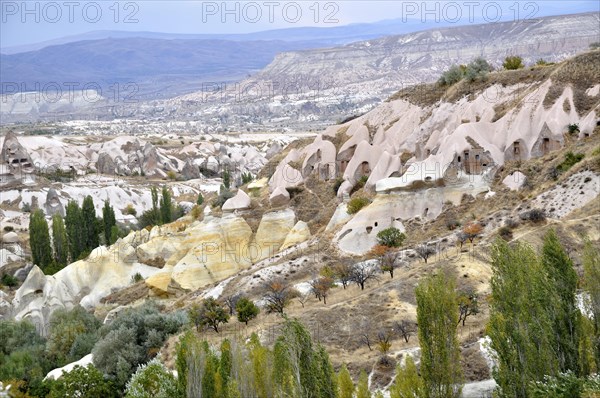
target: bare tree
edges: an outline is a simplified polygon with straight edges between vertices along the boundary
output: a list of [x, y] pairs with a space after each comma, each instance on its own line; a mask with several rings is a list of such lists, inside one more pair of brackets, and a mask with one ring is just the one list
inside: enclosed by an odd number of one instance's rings
[[237, 293], [235, 294], [226, 296], [224, 300], [224, 302], [227, 307], [229, 311], [230, 316], [233, 316], [237, 303], [242, 297], [241, 293]]
[[385, 356], [389, 351], [391, 347], [391, 334], [383, 330], [380, 330], [377, 334], [377, 347], [381, 354]]
[[322, 276], [310, 282], [312, 289], [312, 291], [316, 297], [320, 302], [322, 298], [325, 305], [326, 303], [326, 299], [332, 286], [333, 282], [331, 278], [326, 276]]
[[408, 343], [410, 338], [416, 331], [416, 329], [415, 324], [404, 319], [398, 322], [395, 322], [393, 329], [403, 338], [406, 343]]
[[352, 262], [348, 259], [344, 259], [332, 266], [332, 269], [335, 277], [341, 282], [344, 290], [347, 286], [352, 280]]
[[472, 244], [475, 238], [479, 236], [482, 232], [483, 228], [480, 223], [473, 223], [468, 224], [464, 227], [463, 231], [467, 236], [471, 244]]
[[379, 278], [377, 274], [377, 268], [368, 263], [363, 261], [355, 264], [352, 267], [352, 281], [356, 283], [364, 291], [365, 283], [369, 280], [378, 280]]
[[426, 244], [422, 244], [422, 245], [417, 246], [416, 251], [419, 256], [427, 263], [430, 256], [436, 252], [434, 248]]
[[369, 253], [370, 257], [377, 259], [380, 269], [382, 273], [388, 272], [393, 280], [394, 270], [400, 266], [398, 260], [400, 253], [397, 249], [390, 247], [382, 245], [376, 245]]
[[299, 301], [302, 306], [303, 309], [306, 302], [307, 302], [310, 297], [310, 294], [308, 293], [299, 293], [297, 297], [298, 302]]
[[265, 294], [264, 298], [267, 303], [266, 305], [268, 313], [278, 313], [283, 315], [285, 307], [289, 304], [291, 300], [299, 295], [298, 291], [292, 288], [284, 282], [277, 280], [268, 282], [266, 286], [267, 293]]
[[469, 238], [468, 234], [462, 231], [461, 231], [456, 234], [457, 238], [457, 240], [460, 244], [460, 248], [462, 249], [463, 245], [468, 239]]

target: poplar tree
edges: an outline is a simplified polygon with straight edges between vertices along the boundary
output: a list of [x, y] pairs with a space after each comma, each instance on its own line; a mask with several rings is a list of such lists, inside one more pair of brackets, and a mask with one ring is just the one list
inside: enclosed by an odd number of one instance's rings
[[600, 370], [600, 250], [597, 246], [593, 246], [589, 239], [586, 243], [583, 257], [584, 275], [584, 288], [589, 298], [589, 307], [593, 316], [592, 322], [593, 324], [590, 328], [592, 337], [591, 337], [595, 361], [595, 368]]
[[93, 198], [89, 195], [84, 198], [82, 206], [82, 215], [84, 235], [84, 249], [87, 253], [91, 251], [99, 246], [99, 238], [96, 215]]
[[352, 379], [345, 364], [341, 368], [338, 375], [338, 398], [353, 398], [355, 387]]
[[116, 226], [116, 222], [114, 210], [110, 204], [110, 200], [105, 200], [103, 208], [103, 230], [106, 246], [110, 245], [114, 243], [112, 233], [112, 227]]
[[69, 250], [71, 261], [72, 262], [77, 260], [84, 249], [84, 234], [82, 216], [80, 207], [76, 201], [69, 201], [66, 207], [66, 215], [65, 222], [67, 234], [69, 242]]
[[69, 248], [67, 235], [63, 219], [59, 214], [54, 214], [52, 218], [52, 236], [54, 252], [54, 258], [56, 263], [62, 267], [66, 266], [68, 262]]
[[565, 372], [569, 370], [579, 374], [578, 352], [580, 321], [580, 313], [576, 301], [576, 293], [578, 277], [571, 260], [562, 246], [554, 230], [550, 230], [545, 236], [541, 256], [541, 262], [550, 283], [549, 287], [556, 295], [559, 301], [547, 303], [549, 316], [553, 318], [553, 324], [555, 338], [554, 347], [557, 355], [560, 371]]
[[163, 224], [172, 222], [172, 212], [171, 195], [167, 187], [163, 185], [162, 191], [162, 195], [160, 203], [160, 207], [161, 223]]
[[397, 366], [397, 373], [393, 384], [390, 388], [390, 398], [412, 398], [424, 396], [424, 390], [423, 381], [419, 375], [414, 361], [411, 356], [407, 356], [404, 366]]
[[498, 239], [492, 247], [491, 253], [493, 274], [491, 280], [492, 295], [488, 333], [491, 339], [491, 347], [495, 353], [497, 366], [494, 370], [494, 379], [498, 385], [497, 392], [499, 397], [519, 398], [528, 396], [527, 387], [533, 381], [541, 381], [545, 375], [556, 375], [560, 365], [555, 352], [554, 318], [549, 314], [549, 304], [560, 300], [551, 288], [552, 283], [547, 276], [544, 267], [534, 251], [529, 245], [519, 242], [510, 247], [505, 241]]
[[38, 266], [43, 270], [52, 263], [52, 251], [50, 243], [49, 227], [42, 210], [39, 209], [31, 214], [29, 224], [30, 246], [32, 254], [32, 260], [34, 264]]
[[371, 398], [371, 394], [369, 390], [368, 383], [368, 377], [365, 371], [363, 369], [360, 374], [358, 383], [357, 387], [356, 398]]
[[421, 361], [421, 372], [424, 383], [424, 397], [429, 398], [452, 398], [460, 396], [463, 378], [460, 360], [460, 349], [457, 334], [458, 315], [457, 308], [457, 300], [454, 280], [441, 272], [420, 282], [416, 289], [418, 333], [422, 356]]

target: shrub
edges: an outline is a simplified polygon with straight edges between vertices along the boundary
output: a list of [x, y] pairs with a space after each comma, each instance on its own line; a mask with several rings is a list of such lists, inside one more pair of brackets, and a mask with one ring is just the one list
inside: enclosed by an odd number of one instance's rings
[[8, 225], [6, 226], [2, 229], [6, 232], [10, 232], [14, 231], [14, 228], [11, 226]]
[[200, 206], [201, 205], [204, 203], [204, 198], [201, 192], [198, 195], [196, 202], [196, 204]]
[[593, 50], [597, 49], [600, 49], [600, 42], [594, 42], [589, 45], [590, 50], [591, 49]]
[[510, 56], [505, 58], [503, 65], [504, 69], [509, 70], [516, 70], [524, 68], [523, 60], [521, 57], [517, 56]]
[[177, 179], [177, 175], [175, 171], [171, 170], [167, 172], [167, 177], [171, 180], [175, 180]]
[[123, 211], [124, 214], [135, 216], [137, 215], [137, 212], [135, 208], [132, 204], [128, 204]]
[[221, 208], [226, 201], [231, 198], [235, 196], [232, 192], [227, 189], [222, 187], [222, 188], [218, 196], [213, 201], [212, 206], [215, 208]]
[[501, 238], [507, 241], [509, 241], [513, 238], [513, 234], [511, 229], [509, 227], [505, 226], [504, 226], [499, 229], [498, 233]]
[[334, 192], [336, 195], [340, 187], [344, 181], [344, 179], [342, 178], [338, 178], [334, 181], [333, 188]]
[[566, 172], [567, 171], [573, 166], [582, 160], [585, 156], [585, 155], [581, 153], [575, 154], [570, 151], [565, 154], [565, 157], [563, 161], [557, 166], [557, 170], [562, 173]]
[[31, 207], [30, 203], [23, 203], [22, 207], [22, 211], [26, 213], [30, 213], [31, 211]]
[[65, 373], [52, 384], [51, 391], [48, 398], [92, 398], [101, 397], [110, 398], [119, 396], [118, 391], [112, 383], [104, 378], [100, 371], [91, 364], [86, 367], [77, 365], [69, 372]]
[[78, 360], [89, 353], [92, 349], [99, 337], [97, 331], [101, 324], [99, 320], [89, 313], [82, 306], [77, 306], [70, 310], [62, 309], [58, 309], [51, 315], [47, 348], [47, 353], [56, 359], [57, 364], [61, 366]]
[[154, 302], [147, 302], [141, 306], [134, 308], [129, 308], [119, 313], [112, 323], [103, 325], [99, 330], [101, 338], [95, 345], [92, 351], [95, 366], [105, 374], [110, 380], [114, 381], [118, 388], [123, 388], [131, 375], [140, 364], [145, 363], [155, 356], [168, 336], [177, 332], [188, 320], [182, 311], [166, 314], [162, 314]]
[[229, 315], [222, 305], [213, 298], [208, 298], [203, 300], [202, 305], [194, 304], [189, 311], [189, 316], [190, 320], [199, 332], [202, 328], [211, 327], [215, 332], [219, 333], [219, 325], [223, 323], [228, 323]]
[[535, 223], [544, 221], [546, 218], [544, 211], [540, 209], [533, 209], [528, 211], [527, 211], [520, 214], [520, 217], [522, 220], [534, 222]]
[[194, 206], [191, 211], [191, 216], [196, 220], [197, 220], [201, 217], [203, 213], [202, 208], [198, 205], [194, 205]]
[[465, 77], [468, 82], [482, 81], [486, 80], [488, 74], [492, 69], [488, 62], [484, 58], [479, 57], [469, 63], [466, 68]]
[[578, 124], [569, 124], [568, 127], [568, 132], [570, 135], [574, 135], [579, 133], [580, 131], [580, 126], [579, 128]]
[[394, 227], [390, 227], [380, 231], [377, 235], [377, 239], [379, 244], [384, 246], [391, 247], [400, 247], [407, 236], [398, 229]]
[[125, 398], [176, 398], [182, 396], [174, 377], [159, 360], [155, 358], [146, 364], [139, 366], [136, 372], [132, 377], [127, 384]]
[[251, 182], [254, 178], [250, 172], [246, 172], [248, 173], [243, 173], [241, 174], [242, 184], [246, 184]]
[[3, 285], [9, 287], [13, 287], [17, 285], [18, 283], [18, 279], [13, 276], [9, 274], [4, 274], [1, 279], [2, 286]]
[[465, 72], [465, 68], [461, 68], [460, 66], [456, 65], [452, 65], [449, 70], [443, 73], [438, 82], [438, 83], [442, 85], [449, 86], [453, 85], [463, 79]]
[[134, 284], [144, 280], [143, 276], [138, 272], [133, 275], [132, 275], [131, 279], [131, 283]]
[[454, 230], [459, 227], [461, 225], [459, 221], [455, 219], [451, 218], [450, 218], [446, 220], [446, 226], [448, 229], [449, 230]]
[[364, 207], [370, 204], [370, 200], [368, 198], [362, 197], [355, 197], [357, 198], [353, 198], [348, 202], [347, 209], [347, 213], [350, 214], [355, 214], [359, 211]]

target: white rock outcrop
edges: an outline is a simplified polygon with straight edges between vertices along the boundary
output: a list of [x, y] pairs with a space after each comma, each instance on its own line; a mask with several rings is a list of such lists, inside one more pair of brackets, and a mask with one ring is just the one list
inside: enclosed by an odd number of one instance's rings
[[243, 190], [239, 189], [236, 195], [225, 202], [222, 207], [222, 211], [228, 211], [241, 210], [248, 209], [251, 205], [251, 199]]

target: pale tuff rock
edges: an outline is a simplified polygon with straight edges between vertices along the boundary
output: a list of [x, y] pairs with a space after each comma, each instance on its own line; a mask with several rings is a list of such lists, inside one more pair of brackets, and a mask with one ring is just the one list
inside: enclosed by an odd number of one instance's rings
[[269, 148], [266, 153], [266, 158], [269, 159], [270, 159], [277, 154], [282, 151], [283, 147], [281, 143], [279, 141], [275, 141]]
[[197, 289], [222, 280], [250, 266], [253, 260], [251, 243], [252, 232], [249, 226], [243, 218], [232, 215], [225, 215], [221, 219], [215, 218], [207, 220], [191, 230], [188, 235], [181, 243], [182, 248], [189, 248], [189, 252], [178, 261], [173, 268], [172, 279], [185, 289]]
[[266, 178], [261, 178], [261, 179], [253, 181], [252, 182], [248, 184], [248, 189], [251, 191], [256, 190], [260, 190], [264, 188], [268, 185], [268, 179]]
[[222, 207], [222, 211], [228, 211], [241, 210], [248, 209], [251, 205], [251, 199], [243, 190], [239, 189], [236, 195], [225, 202]]
[[44, 207], [46, 215], [51, 217], [55, 214], [59, 214], [61, 217], [65, 217], [65, 210], [63, 205], [60, 200], [59, 196], [57, 192], [54, 188], [50, 188], [46, 197], [46, 201]]
[[297, 162], [300, 160], [301, 156], [300, 152], [293, 148], [277, 166], [273, 174], [269, 180], [270, 191], [273, 192], [277, 187], [286, 188], [291, 188], [296, 187], [302, 183], [303, 183], [303, 178], [300, 172], [288, 164], [291, 162]]
[[290, 231], [286, 237], [282, 245], [280, 250], [284, 250], [288, 248], [296, 245], [303, 242], [307, 241], [311, 236], [310, 230], [306, 222], [302, 221], [298, 221]]
[[325, 230], [327, 232], [335, 230], [338, 227], [344, 224], [349, 221], [352, 217], [352, 215], [348, 214], [347, 209], [347, 203], [342, 203], [338, 205]]
[[507, 176], [503, 179], [502, 183], [506, 186], [511, 190], [519, 190], [524, 184], [526, 180], [526, 176], [522, 173], [519, 171], [515, 171]]
[[284, 188], [280, 187], [276, 187], [272, 193], [269, 198], [269, 200], [272, 206], [281, 206], [286, 204], [289, 202], [290, 198], [289, 192]]
[[48, 322], [50, 314], [57, 308], [70, 308], [77, 304], [81, 305], [86, 308], [91, 308], [98, 304], [100, 299], [111, 293], [112, 289], [125, 287], [129, 284], [132, 276], [137, 273], [147, 277], [161, 270], [135, 262], [135, 251], [132, 246], [124, 244], [115, 244], [108, 249], [102, 246], [94, 250], [87, 259], [75, 262], [53, 275], [44, 275], [37, 265], [33, 267], [23, 284], [18, 290], [13, 301], [13, 314], [17, 320], [26, 319], [37, 325], [45, 332], [45, 326]]
[[16, 232], [8, 232], [3, 235], [2, 240], [3, 243], [8, 244], [19, 243], [19, 238]]
[[336, 152], [336, 148], [332, 142], [322, 138], [322, 135], [318, 135], [312, 143], [303, 149], [304, 160], [301, 172], [304, 177], [316, 172], [320, 179], [328, 180], [334, 178], [335, 178]]
[[195, 179], [200, 178], [203, 176], [200, 172], [199, 166], [198, 166], [190, 159], [188, 159], [185, 163], [181, 171], [182, 176], [186, 179]]
[[89, 354], [76, 361], [68, 364], [63, 367], [54, 369], [47, 374], [44, 380], [51, 379], [57, 380], [59, 378], [65, 373], [71, 372], [76, 366], [87, 367], [88, 365], [93, 363], [93, 354]]
[[271, 257], [280, 250], [287, 236], [295, 224], [295, 215], [291, 208], [279, 211], [264, 214], [258, 228], [254, 241], [255, 247], [260, 253], [256, 261]]

